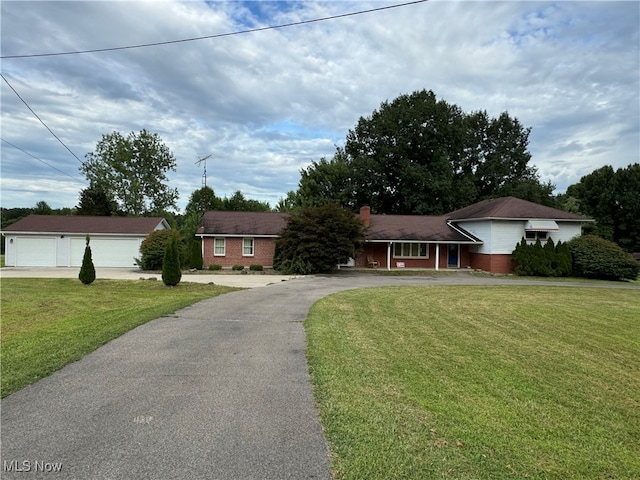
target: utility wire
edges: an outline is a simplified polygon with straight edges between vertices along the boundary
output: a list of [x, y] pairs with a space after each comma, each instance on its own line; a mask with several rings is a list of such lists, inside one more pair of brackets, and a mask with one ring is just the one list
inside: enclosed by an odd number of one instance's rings
[[73, 51], [35, 54], [13, 55], [6, 55], [0, 56], [0, 59], [11, 59], [58, 56], [115, 51], [142, 48], [165, 45], [197, 41], [208, 39], [219, 38], [257, 32], [297, 26], [325, 21], [352, 16], [392, 9], [426, 2], [430, 0], [416, 0], [410, 2], [371, 9], [308, 20], [258, 28], [212, 35], [175, 40], [150, 43], [116, 47]]
[[83, 184], [87, 183], [63, 171], [41, 159], [37, 157], [23, 149], [4, 139], [0, 138], [3, 142], [16, 149], [37, 160], [51, 168], [69, 177], [75, 181]]
[[46, 129], [57, 139], [60, 144], [64, 146], [66, 150], [70, 153], [82, 164], [83, 162], [53, 131], [47, 125], [18, 93], [1, 72], [0, 76], [11, 89], [15, 94], [24, 104]]

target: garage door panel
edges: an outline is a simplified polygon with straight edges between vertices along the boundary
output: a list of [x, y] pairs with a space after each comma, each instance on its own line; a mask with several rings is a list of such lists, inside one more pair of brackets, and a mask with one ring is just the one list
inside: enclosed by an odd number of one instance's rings
[[[92, 258], [95, 267], [132, 267], [136, 266], [134, 258], [139, 258], [139, 241], [136, 239], [107, 239], [91, 238], [90, 243]], [[71, 256], [72, 266], [81, 266], [85, 248], [86, 240], [77, 238], [79, 239], [72, 239], [71, 248]]]
[[16, 240], [16, 266], [35, 266], [52, 267], [56, 266], [56, 239], [53, 237], [38, 238], [18, 237]]

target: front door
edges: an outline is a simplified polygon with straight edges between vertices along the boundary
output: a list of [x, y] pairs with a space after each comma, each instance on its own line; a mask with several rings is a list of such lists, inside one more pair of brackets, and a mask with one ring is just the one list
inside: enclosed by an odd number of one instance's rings
[[448, 268], [459, 268], [459, 244], [448, 244], [448, 259], [447, 264]]

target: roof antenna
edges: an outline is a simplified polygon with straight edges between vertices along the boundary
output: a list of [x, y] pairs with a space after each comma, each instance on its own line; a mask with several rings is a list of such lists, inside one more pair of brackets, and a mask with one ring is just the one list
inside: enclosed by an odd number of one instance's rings
[[210, 158], [213, 155], [211, 154], [204, 156], [198, 156], [198, 161], [194, 163], [198, 165], [204, 163], [204, 169], [202, 177], [202, 184], [203, 188], [206, 188], [206, 160]]

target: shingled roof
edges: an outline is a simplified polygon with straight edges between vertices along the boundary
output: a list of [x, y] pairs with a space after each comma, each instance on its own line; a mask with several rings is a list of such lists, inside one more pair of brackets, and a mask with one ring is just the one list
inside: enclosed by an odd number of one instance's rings
[[367, 232], [367, 241], [383, 241], [400, 240], [411, 241], [469, 243], [482, 243], [480, 240], [467, 233], [464, 235], [459, 229], [455, 229], [447, 223], [447, 216], [389, 215], [371, 215]]
[[197, 232], [198, 235], [218, 235], [241, 236], [278, 236], [286, 224], [286, 213], [259, 212], [207, 211], [203, 216], [200, 227]]
[[593, 220], [583, 216], [538, 204], [514, 197], [504, 197], [485, 200], [447, 214], [447, 218], [452, 221], [467, 220], [494, 219], [541, 219], [588, 222]]
[[7, 227], [2, 231], [17, 233], [37, 233], [94, 234], [147, 235], [162, 225], [165, 229], [170, 227], [162, 217], [122, 217], [100, 216], [70, 216], [48, 215], [30, 215]]

